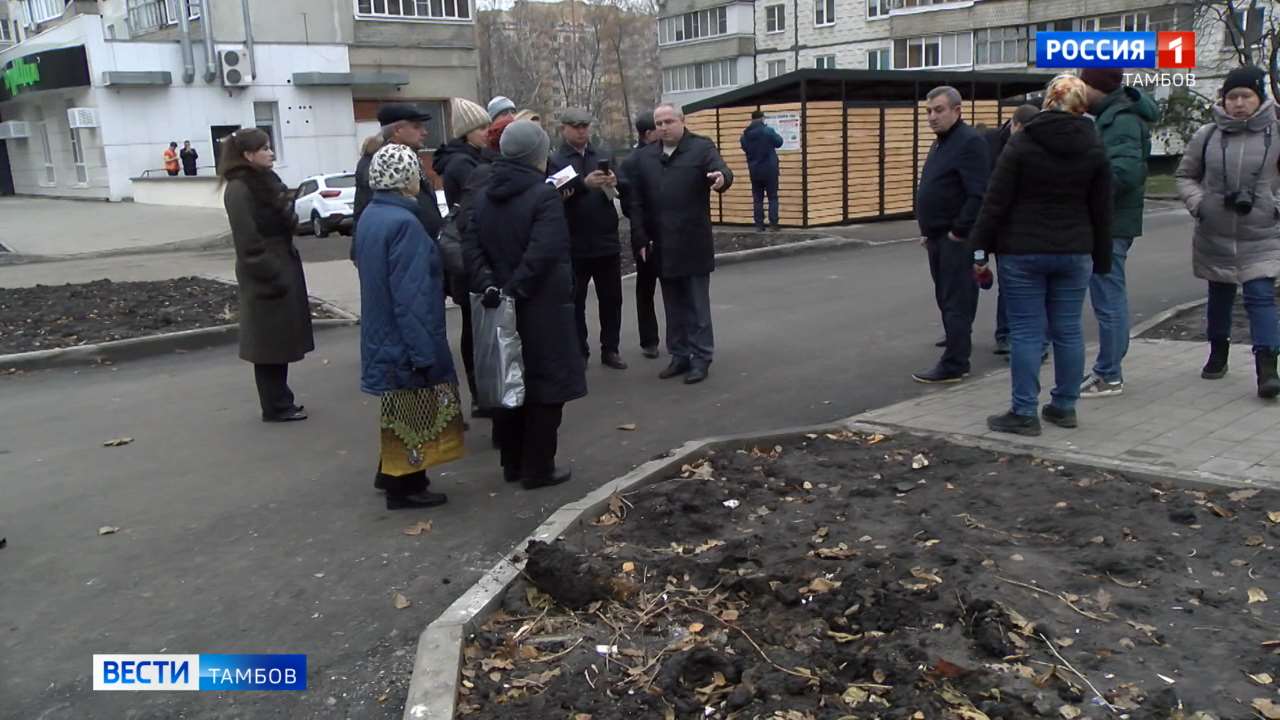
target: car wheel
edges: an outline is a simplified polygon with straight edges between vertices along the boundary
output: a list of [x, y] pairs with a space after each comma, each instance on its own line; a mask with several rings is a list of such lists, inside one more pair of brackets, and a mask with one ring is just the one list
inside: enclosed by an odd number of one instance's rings
[[329, 235], [329, 231], [320, 217], [319, 214], [313, 211], [311, 219], [312, 228], [314, 236], [318, 238], [324, 238]]

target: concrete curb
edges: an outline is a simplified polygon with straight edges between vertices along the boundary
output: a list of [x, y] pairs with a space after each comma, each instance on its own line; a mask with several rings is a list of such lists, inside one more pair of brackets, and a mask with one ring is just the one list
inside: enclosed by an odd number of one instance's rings
[[834, 422], [823, 425], [720, 436], [688, 442], [661, 458], [644, 463], [626, 474], [598, 488], [579, 500], [560, 507], [451, 605], [420, 634], [403, 716], [407, 720], [454, 720], [461, 667], [463, 641], [475, 628], [479, 620], [500, 603], [505, 590], [521, 571], [516, 559], [531, 540], [551, 542], [575, 527], [582, 528], [583, 524], [606, 509], [610, 498], [615, 492], [621, 494], [651, 483], [678, 469], [689, 460], [713, 450], [755, 442], [765, 443], [808, 433], [820, 433], [847, 429], [845, 422]]
[[229, 249], [233, 247], [231, 232], [224, 232], [218, 234], [154, 245], [113, 249], [100, 251], [62, 255], [49, 255], [10, 253], [0, 253], [0, 265], [9, 265], [69, 261], [135, 255], [177, 252], [192, 252]]
[[1207, 297], [1171, 307], [1159, 313], [1131, 328], [1131, 338], [1138, 338], [1143, 334], [1174, 317], [1188, 310], [1207, 304]]
[[[4, 355], [0, 355], [0, 369], [36, 370], [79, 365], [120, 362], [180, 351], [199, 350], [234, 343], [239, 339], [239, 324], [231, 324], [120, 340], [96, 344]], [[313, 319], [313, 329], [323, 330], [356, 325], [356, 321], [345, 318], [332, 319]]]

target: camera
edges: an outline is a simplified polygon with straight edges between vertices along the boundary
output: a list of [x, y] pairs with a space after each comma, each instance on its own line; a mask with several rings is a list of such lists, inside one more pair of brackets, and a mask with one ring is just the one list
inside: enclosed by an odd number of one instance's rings
[[1232, 210], [1239, 215], [1243, 216], [1251, 213], [1254, 205], [1254, 194], [1251, 192], [1246, 194], [1240, 191], [1234, 191], [1224, 195], [1224, 203], [1227, 208]]

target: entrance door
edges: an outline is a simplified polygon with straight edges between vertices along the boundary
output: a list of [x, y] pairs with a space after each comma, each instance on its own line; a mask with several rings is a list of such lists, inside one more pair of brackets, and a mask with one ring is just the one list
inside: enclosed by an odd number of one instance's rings
[[6, 141], [0, 141], [0, 196], [9, 196], [15, 194], [15, 187], [12, 175]]

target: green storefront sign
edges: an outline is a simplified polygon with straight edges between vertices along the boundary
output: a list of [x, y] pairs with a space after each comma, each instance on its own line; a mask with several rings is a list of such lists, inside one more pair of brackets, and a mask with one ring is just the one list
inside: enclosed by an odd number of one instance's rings
[[0, 103], [27, 93], [55, 89], [90, 86], [89, 66], [85, 47], [81, 45], [34, 53], [18, 58], [0, 66]]
[[22, 88], [36, 86], [40, 80], [39, 65], [28, 63], [23, 59], [17, 59], [10, 68], [0, 74], [0, 78], [10, 95], [17, 95]]

